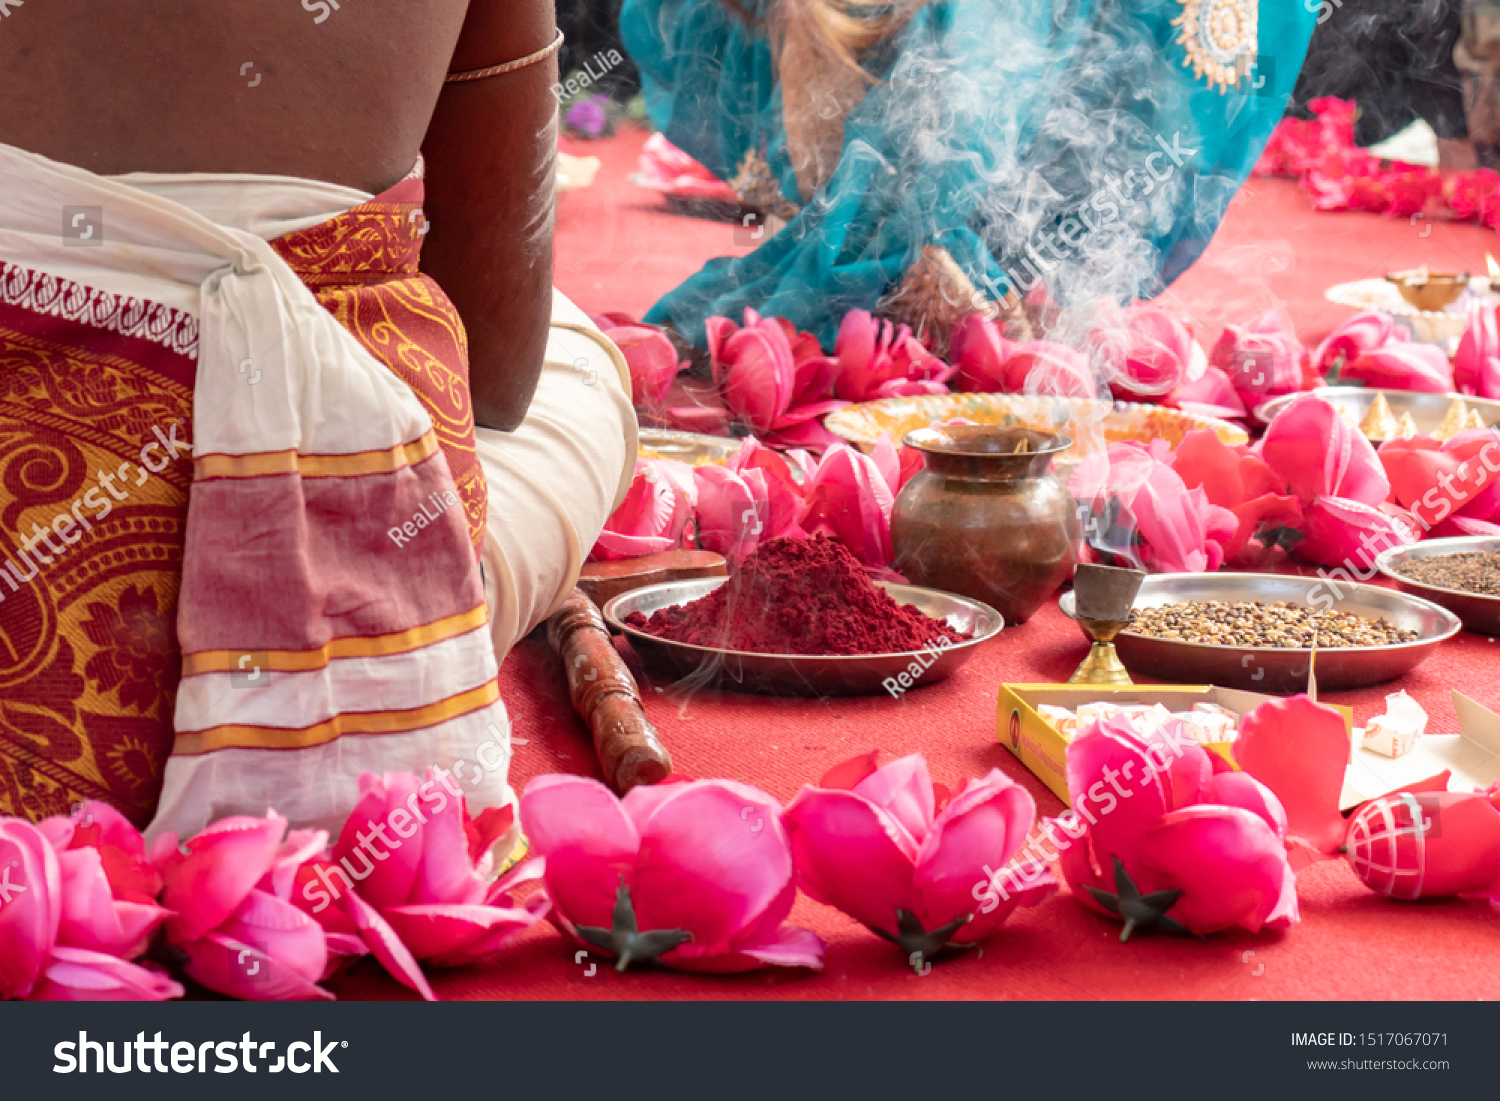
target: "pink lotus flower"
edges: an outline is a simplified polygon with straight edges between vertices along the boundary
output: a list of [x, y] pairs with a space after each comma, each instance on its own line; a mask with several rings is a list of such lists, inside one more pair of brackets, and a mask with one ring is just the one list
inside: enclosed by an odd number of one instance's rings
[[774, 430], [767, 436], [767, 442], [781, 449], [801, 448], [820, 452], [840, 442], [841, 438], [823, 425], [822, 418], [834, 411], [845, 407], [851, 403], [841, 400], [830, 400], [801, 406], [790, 410], [777, 419]]
[[1314, 562], [1334, 566], [1352, 565], [1367, 570], [1378, 551], [1403, 543], [1408, 534], [1395, 518], [1380, 508], [1390, 492], [1390, 484], [1372, 446], [1359, 430], [1344, 423], [1333, 406], [1311, 394], [1295, 399], [1271, 424], [1262, 442], [1261, 456], [1298, 500], [1303, 514], [1303, 539], [1295, 545], [1295, 553]]
[[1088, 356], [1072, 347], [1054, 342], [1035, 340], [1011, 344], [1011, 353], [1005, 364], [1005, 390], [1011, 393], [1093, 399], [1099, 395]]
[[1265, 701], [1244, 715], [1234, 747], [1234, 758], [1243, 770], [1274, 792], [1286, 811], [1288, 844], [1314, 859], [1335, 853], [1344, 842], [1346, 824], [1338, 809], [1350, 747], [1350, 733], [1340, 712], [1300, 694], [1289, 698]]
[[737, 472], [729, 467], [710, 465], [694, 468], [698, 502], [697, 518], [699, 542], [704, 548], [724, 555], [731, 564], [736, 564], [761, 543], [795, 532], [802, 512], [802, 501], [789, 477], [784, 481], [760, 466], [742, 466]]
[[0, 999], [24, 998], [33, 992], [54, 949], [61, 916], [61, 876], [56, 855], [44, 834], [31, 824], [18, 818], [0, 818], [0, 887], [4, 892], [4, 904], [0, 906]]
[[668, 427], [678, 430], [718, 436], [728, 436], [734, 434], [729, 412], [722, 405], [716, 392], [687, 394], [698, 404], [668, 407], [661, 413]]
[[687, 360], [680, 360], [671, 342], [661, 330], [653, 326], [638, 324], [605, 327], [604, 332], [619, 348], [627, 364], [632, 384], [633, 400], [636, 405], [654, 409], [661, 406], [679, 371], [687, 366]]
[[1374, 351], [1394, 339], [1395, 327], [1391, 315], [1378, 311], [1368, 310], [1358, 313], [1332, 331], [1320, 344], [1313, 355], [1314, 364], [1319, 373], [1326, 374], [1344, 363], [1350, 362], [1369, 352]]
[[1442, 442], [1429, 437], [1391, 440], [1381, 446], [1378, 456], [1391, 482], [1393, 500], [1409, 511], [1424, 530], [1435, 527], [1452, 516], [1481, 522], [1500, 518], [1500, 479], [1495, 476], [1500, 467], [1500, 445], [1491, 429], [1470, 429]]
[[162, 884], [147, 856], [143, 836], [115, 808], [95, 800], [80, 804], [72, 816], [47, 818], [37, 825], [56, 853], [61, 881], [61, 907], [57, 944], [130, 961], [143, 953], [152, 932], [167, 918], [169, 911], [155, 904]]
[[1232, 511], [1238, 522], [1236, 533], [1221, 547], [1224, 560], [1230, 563], [1245, 550], [1250, 539], [1265, 527], [1296, 525], [1302, 516], [1296, 498], [1282, 494], [1282, 482], [1264, 461], [1245, 447], [1231, 447], [1224, 444], [1212, 430], [1204, 429], [1188, 433], [1174, 452], [1172, 466], [1189, 490], [1201, 488], [1210, 504]]
[[1139, 737], [1126, 720], [1095, 724], [1067, 747], [1066, 776], [1075, 825], [1082, 830], [1082, 839], [1062, 850], [1060, 868], [1075, 896], [1088, 907], [1124, 919], [1123, 941], [1140, 925], [1155, 923], [1202, 935], [1238, 925], [1254, 933], [1264, 927], [1284, 928], [1299, 920], [1295, 878], [1283, 848], [1288, 819], [1275, 794], [1248, 774], [1221, 770], [1214, 757], [1171, 724], [1148, 742]]
[[1107, 515], [1111, 498], [1116, 502], [1116, 524], [1134, 536], [1134, 542], [1115, 545], [1098, 522], [1085, 523], [1086, 542], [1096, 550], [1116, 555], [1139, 567], [1156, 572], [1196, 572], [1217, 570], [1224, 559], [1224, 548], [1234, 542], [1241, 523], [1235, 513], [1211, 503], [1201, 486], [1190, 490], [1168, 462], [1167, 444], [1158, 440], [1151, 446], [1128, 441], [1110, 445], [1106, 453], [1091, 455], [1075, 469], [1069, 484], [1076, 499], [1092, 506], [1096, 517]]
[[1136, 303], [1123, 310], [1108, 301], [1099, 306], [1095, 327], [1090, 337], [1097, 358], [1104, 366], [1107, 380], [1116, 397], [1125, 400], [1156, 400], [1201, 377], [1208, 366], [1206, 355], [1180, 320], [1159, 307]]
[[977, 313], [969, 313], [953, 325], [949, 343], [949, 355], [955, 369], [954, 386], [961, 392], [1007, 392], [1005, 364], [1015, 343], [1003, 336], [998, 324]]
[[730, 186], [713, 175], [709, 170], [686, 153], [669, 142], [659, 131], [647, 138], [639, 157], [639, 174], [631, 180], [638, 185], [677, 197], [703, 199], [727, 203], [738, 203], [738, 197]]
[[1269, 309], [1248, 332], [1228, 324], [1208, 356], [1208, 366], [1223, 369], [1246, 407], [1252, 407], [1272, 397], [1303, 389], [1302, 345], [1288, 329], [1279, 313]]
[[166, 914], [144, 892], [154, 887], [149, 869], [137, 866], [142, 844], [140, 836], [122, 816], [102, 803], [84, 803], [75, 818], [51, 818], [36, 826], [15, 818], [0, 818], [0, 999], [28, 997], [32, 1000], [161, 1000], [183, 996], [183, 987], [160, 974], [130, 962], [121, 955], [138, 955], [150, 933]]
[[866, 401], [884, 398], [946, 393], [948, 381], [955, 369], [933, 356], [904, 324], [894, 328], [890, 321], [877, 321], [865, 310], [851, 310], [842, 320], [836, 344], [839, 373], [836, 389], [839, 397], [847, 401]]
[[1454, 372], [1446, 354], [1436, 345], [1414, 342], [1389, 341], [1380, 347], [1364, 353], [1343, 366], [1339, 377], [1371, 387], [1437, 393], [1451, 392], [1454, 387]]
[[1246, 417], [1249, 411], [1242, 397], [1235, 389], [1227, 371], [1210, 365], [1200, 379], [1182, 384], [1162, 403], [1198, 415], [1232, 420]]
[[1476, 301], [1468, 307], [1466, 328], [1460, 339], [1453, 362], [1455, 384], [1460, 392], [1490, 399], [1500, 397], [1500, 322], [1495, 305]]
[[592, 561], [611, 561], [669, 550], [679, 545], [686, 525], [697, 502], [697, 490], [692, 467], [677, 461], [638, 458], [632, 484], [621, 504], [608, 519], [589, 556]]
[[884, 470], [869, 457], [840, 442], [827, 450], [805, 488], [805, 510], [798, 524], [807, 535], [823, 534], [841, 541], [866, 566], [875, 570], [888, 567], [892, 557], [890, 522], [899, 475], [899, 464]]
[[[272, 811], [264, 818], [233, 816], [215, 822], [181, 847], [176, 833], [161, 834], [151, 848], [151, 856], [164, 883], [162, 900], [173, 913], [166, 923], [167, 938], [186, 953], [185, 973], [207, 988], [245, 1000], [331, 999], [333, 995], [315, 984], [324, 977], [330, 959], [324, 931], [314, 919], [263, 883], [280, 858], [287, 821]], [[317, 851], [327, 842], [323, 831], [294, 831], [287, 841], [294, 851]]]
[[621, 800], [596, 780], [554, 773], [536, 778], [527, 786], [520, 805], [525, 830], [545, 866], [541, 877], [557, 923], [567, 933], [615, 958], [622, 972], [632, 962], [654, 961], [679, 970], [738, 973], [765, 965], [822, 967], [822, 942], [810, 931], [784, 923], [796, 895], [796, 873], [778, 803], [756, 788], [726, 780], [666, 783], [634, 788]]
[[714, 380], [722, 389], [726, 405], [734, 416], [760, 435], [772, 431], [777, 420], [788, 410], [797, 388], [795, 361], [785, 331], [775, 318], [764, 318], [747, 307], [743, 329], [724, 317], [709, 317], [705, 324]]
[[1077, 349], [1058, 343], [1042, 340], [1012, 342], [1002, 335], [998, 324], [978, 314], [968, 314], [955, 325], [949, 348], [955, 367], [954, 387], [963, 392], [997, 392], [1092, 398], [1097, 397], [1097, 388], [1088, 357]]
[[518, 905], [509, 892], [532, 876], [525, 864], [490, 884], [495, 859], [490, 847], [510, 830], [514, 820], [513, 807], [488, 808], [471, 819], [463, 799], [449, 784], [451, 799], [438, 784], [445, 775], [431, 769], [424, 783], [409, 773], [362, 774], [360, 799], [332, 849], [332, 858], [352, 878], [357, 899], [351, 911], [372, 949], [391, 939], [360, 903], [367, 903], [414, 958], [442, 966], [490, 962], [506, 944], [547, 914], [545, 900], [535, 895]]
[[160, 971], [131, 963], [111, 954], [84, 949], [58, 946], [48, 962], [31, 996], [32, 1001], [158, 1001], [182, 998], [185, 992], [182, 986]]
[[898, 946], [918, 968], [947, 945], [970, 946], [994, 933], [1015, 908], [1039, 904], [1057, 891], [1056, 881], [1046, 873], [1015, 885], [1015, 892], [997, 886], [998, 872], [1019, 852], [1035, 820], [1035, 803], [1025, 789], [995, 768], [979, 779], [967, 779], [951, 796], [932, 782], [921, 754], [904, 757], [877, 768], [878, 750], [835, 767], [814, 786], [805, 786], [786, 811], [786, 825], [805, 893], [816, 900], [834, 906]]

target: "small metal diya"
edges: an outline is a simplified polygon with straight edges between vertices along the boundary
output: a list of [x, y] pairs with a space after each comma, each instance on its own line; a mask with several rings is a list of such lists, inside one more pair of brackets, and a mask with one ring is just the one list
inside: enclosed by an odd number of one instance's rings
[[1406, 302], [1420, 311], [1439, 312], [1458, 299], [1470, 285], [1470, 273], [1434, 272], [1422, 267], [1418, 269], [1389, 273], [1385, 276], [1386, 280], [1394, 285]]

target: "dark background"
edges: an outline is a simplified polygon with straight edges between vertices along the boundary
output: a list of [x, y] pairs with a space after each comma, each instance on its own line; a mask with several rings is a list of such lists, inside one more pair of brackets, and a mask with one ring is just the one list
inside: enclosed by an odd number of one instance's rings
[[[1373, 144], [1398, 131], [1418, 117], [1425, 117], [1440, 138], [1462, 139], [1467, 133], [1459, 78], [1451, 56], [1460, 30], [1461, 0], [1343, 0], [1316, 29], [1288, 111], [1306, 117], [1306, 102], [1321, 95], [1355, 99], [1360, 105], [1355, 138], [1360, 145]], [[564, 77], [594, 57], [615, 49], [628, 59], [600, 80], [597, 89], [624, 101], [639, 90], [639, 75], [624, 49], [617, 27], [622, 0], [557, 0], [558, 23], [565, 35], [560, 72]], [[1301, 3], [1305, 0], [1259, 0], [1263, 3]], [[1262, 52], [1274, 53], [1275, 43], [1262, 42]]]

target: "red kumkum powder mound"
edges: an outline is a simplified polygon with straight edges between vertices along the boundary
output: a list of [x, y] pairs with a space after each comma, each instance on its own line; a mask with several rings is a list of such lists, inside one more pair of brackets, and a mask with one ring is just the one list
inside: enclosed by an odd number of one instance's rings
[[899, 604], [869, 579], [859, 561], [842, 544], [821, 535], [810, 538], [780, 538], [763, 543], [747, 556], [726, 583], [699, 600], [659, 610], [648, 619], [641, 611], [630, 614], [624, 622], [640, 631], [679, 642], [756, 653], [842, 656], [919, 651], [942, 640], [966, 641], [972, 634], [954, 630], [909, 605]]

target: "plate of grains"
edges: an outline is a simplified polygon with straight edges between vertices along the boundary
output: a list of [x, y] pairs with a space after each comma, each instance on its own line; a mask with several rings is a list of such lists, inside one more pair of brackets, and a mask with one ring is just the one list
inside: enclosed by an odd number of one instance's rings
[[[1314, 644], [1317, 685], [1326, 691], [1379, 684], [1407, 673], [1463, 627], [1456, 615], [1420, 597], [1371, 585], [1288, 575], [1236, 573], [1182, 573], [1147, 576], [1136, 599], [1132, 623], [1114, 639], [1119, 657], [1131, 673], [1177, 683], [1214, 685], [1273, 694], [1305, 692]], [[1073, 594], [1060, 598], [1061, 611], [1073, 616]]]
[[1389, 549], [1377, 557], [1375, 565], [1404, 591], [1442, 606], [1458, 616], [1467, 630], [1481, 634], [1500, 635], [1500, 536], [1479, 536], [1426, 540], [1410, 546]]

